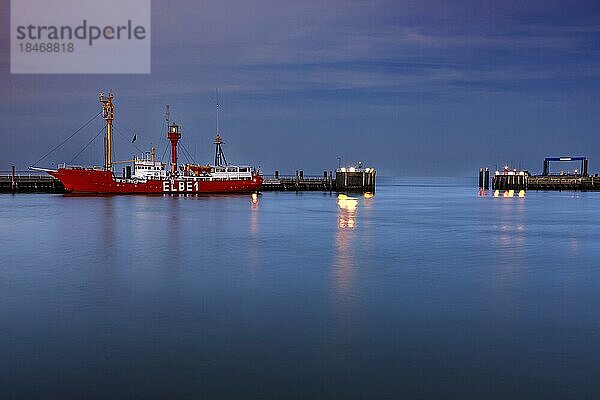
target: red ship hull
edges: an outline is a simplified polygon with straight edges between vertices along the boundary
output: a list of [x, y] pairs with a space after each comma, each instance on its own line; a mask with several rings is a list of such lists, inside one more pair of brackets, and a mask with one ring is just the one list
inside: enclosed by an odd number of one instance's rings
[[131, 180], [116, 179], [111, 171], [80, 169], [60, 168], [56, 171], [47, 172], [60, 181], [68, 193], [95, 194], [191, 194], [214, 193], [251, 193], [259, 190], [263, 180], [260, 175], [255, 175], [250, 179], [211, 180], [205, 179], [195, 179], [190, 177], [171, 179], [154, 179], [135, 182]]

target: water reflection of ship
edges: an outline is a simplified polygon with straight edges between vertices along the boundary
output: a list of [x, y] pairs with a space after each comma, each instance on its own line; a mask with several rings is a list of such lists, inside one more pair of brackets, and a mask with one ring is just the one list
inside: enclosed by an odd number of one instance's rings
[[258, 231], [258, 220], [257, 222], [258, 215], [259, 197], [257, 193], [253, 193], [251, 196], [251, 202], [250, 225], [250, 233], [253, 235], [257, 235]]
[[261, 255], [261, 239], [259, 227], [259, 196], [256, 192], [251, 195], [249, 214], [248, 239], [250, 244], [247, 255], [246, 262], [247, 279], [254, 281], [260, 261]]

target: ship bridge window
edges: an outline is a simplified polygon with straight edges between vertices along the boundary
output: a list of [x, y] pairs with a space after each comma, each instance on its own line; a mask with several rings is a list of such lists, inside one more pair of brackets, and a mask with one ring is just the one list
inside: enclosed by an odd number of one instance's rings
[[239, 170], [239, 172], [249, 172], [248, 170], [250, 169], [247, 167], [240, 167]]
[[227, 172], [238, 172], [238, 168], [236, 167], [228, 167], [227, 170]]

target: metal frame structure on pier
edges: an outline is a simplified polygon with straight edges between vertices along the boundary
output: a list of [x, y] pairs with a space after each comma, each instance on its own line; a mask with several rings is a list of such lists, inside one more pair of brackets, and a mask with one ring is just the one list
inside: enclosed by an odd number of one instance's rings
[[588, 162], [587, 157], [572, 157], [566, 156], [564, 157], [547, 157], [544, 159], [543, 170], [543, 176], [547, 176], [551, 174], [549, 174], [549, 170], [550, 162], [564, 162], [577, 161], [581, 161], [581, 167], [580, 172], [581, 170], [580, 176], [587, 177], [588, 175]]

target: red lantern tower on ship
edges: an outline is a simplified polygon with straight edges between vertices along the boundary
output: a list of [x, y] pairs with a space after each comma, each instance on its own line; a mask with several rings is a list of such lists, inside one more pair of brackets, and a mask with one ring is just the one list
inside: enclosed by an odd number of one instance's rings
[[169, 127], [167, 137], [171, 144], [171, 173], [173, 174], [177, 173], [177, 161], [178, 163], [177, 154], [177, 150], [178, 142], [181, 137], [181, 132], [180, 128], [177, 124], [173, 123]]

